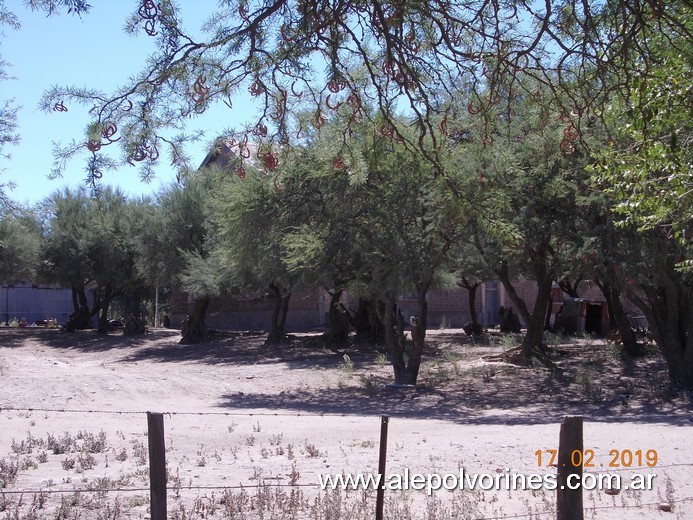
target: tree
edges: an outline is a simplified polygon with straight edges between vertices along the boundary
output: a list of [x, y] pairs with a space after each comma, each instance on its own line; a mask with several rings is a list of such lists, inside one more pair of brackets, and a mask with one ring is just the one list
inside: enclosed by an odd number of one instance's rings
[[[641, 66], [625, 82], [626, 96], [611, 98], [607, 113], [613, 137], [602, 150], [600, 160], [595, 166], [596, 179], [615, 202], [612, 215], [620, 229], [628, 231], [634, 252], [634, 260], [625, 265], [623, 277], [630, 283], [625, 285], [626, 294], [647, 317], [650, 330], [666, 361], [672, 383], [693, 388], [693, 281], [692, 277], [693, 253], [690, 238], [693, 216], [691, 212], [693, 180], [690, 166], [693, 159], [691, 153], [693, 90], [690, 79], [693, 62], [693, 47], [690, 39], [666, 32], [651, 35], [647, 42], [650, 59], [646, 64], [637, 56], [632, 57], [633, 66]], [[671, 5], [675, 13], [686, 18], [689, 28], [692, 10], [688, 3], [678, 2]]]
[[[450, 194], [440, 180], [431, 175], [430, 165], [381, 130], [382, 126], [365, 125], [362, 153], [366, 165], [365, 180], [355, 185], [357, 208], [355, 217], [356, 231], [356, 250], [361, 254], [357, 279], [349, 285], [354, 292], [374, 299], [377, 303], [376, 311], [384, 329], [385, 342], [394, 372], [395, 382], [399, 384], [416, 384], [424, 350], [428, 316], [427, 294], [431, 288], [451, 282], [450, 248], [458, 237], [457, 218]], [[411, 327], [411, 342], [405, 339], [405, 318], [396, 307], [397, 300], [405, 293], [415, 293], [417, 313], [408, 320]], [[397, 131], [404, 133], [407, 129], [401, 128]]]
[[37, 217], [29, 210], [25, 208], [8, 209], [0, 213], [0, 283], [9, 283], [33, 281], [36, 273], [42, 230]]
[[[542, 87], [528, 80], [522, 91], [533, 91], [530, 96], [510, 86], [496, 94], [505, 100], [498, 105], [494, 127], [480, 129], [467, 117], [450, 124], [451, 132], [472, 134], [480, 131], [486, 135], [481, 143], [472, 138], [452, 143], [453, 162], [457, 165], [458, 175], [456, 181], [463, 189], [465, 196], [461, 201], [477, 248], [488, 268], [497, 276], [527, 327], [521, 350], [522, 358], [543, 357], [543, 333], [551, 299], [552, 283], [564, 274], [566, 246], [578, 238], [576, 223], [581, 217], [576, 199], [589, 187], [585, 153], [579, 146], [576, 114], [561, 113], [561, 106], [544, 97]], [[536, 287], [535, 302], [525, 302], [516, 289], [518, 279], [530, 280]]]
[[356, 237], [358, 233], [357, 217], [361, 209], [357, 190], [347, 175], [334, 175], [331, 161], [321, 153], [323, 147], [317, 143], [296, 152], [282, 181], [282, 204], [290, 209], [292, 225], [283, 240], [283, 261], [289, 273], [297, 277], [297, 284], [309, 287], [321, 287], [330, 294], [328, 315], [330, 327], [323, 339], [329, 344], [343, 344], [349, 340], [350, 314], [342, 302], [342, 297], [351, 284], [357, 279], [363, 260]]
[[[691, 147], [693, 140], [693, 87], [691, 83], [693, 64], [693, 46], [690, 39], [685, 40], [667, 34], [657, 34], [650, 39], [649, 46], [654, 63], [646, 70], [637, 71], [627, 80], [628, 94], [624, 99], [614, 98], [608, 106], [607, 112], [612, 133], [609, 146], [602, 151], [601, 160], [594, 168], [604, 186], [617, 202], [616, 211], [622, 221], [635, 224], [643, 229], [652, 229], [662, 226], [670, 227], [685, 244], [689, 243], [693, 221], [693, 173], [690, 166], [693, 162]], [[690, 21], [693, 17], [693, 8], [683, 2], [675, 7]]]
[[207, 329], [205, 321], [210, 296], [217, 292], [217, 278], [202, 265], [208, 255], [208, 251], [210, 200], [212, 191], [213, 177], [202, 171], [187, 177], [184, 185], [170, 185], [159, 194], [156, 206], [149, 220], [149, 224], [141, 229], [141, 240], [138, 241], [137, 270], [151, 287], [162, 287], [183, 286], [184, 279], [205, 278], [201, 276], [186, 276], [187, 271], [207, 274], [214, 279], [207, 283], [188, 284], [188, 288], [197, 296], [193, 304], [193, 308], [182, 335], [181, 342], [186, 343], [197, 342], [205, 336]]
[[193, 271], [188, 283], [199, 283], [206, 280], [210, 286], [225, 287], [254, 298], [267, 298], [274, 302], [269, 333], [266, 341], [267, 345], [278, 345], [286, 340], [285, 328], [289, 302], [296, 277], [288, 272], [283, 262], [282, 242], [291, 226], [291, 209], [284, 204], [281, 190], [270, 178], [252, 170], [244, 181], [234, 176], [231, 181], [220, 185], [214, 190], [212, 214], [211, 218], [215, 228], [215, 234], [209, 259], [203, 264], [216, 266], [214, 275], [198, 264], [200, 276]]
[[[423, 154], [435, 175], [446, 175], [440, 153], [450, 101], [461, 96], [471, 101], [469, 107], [483, 124], [493, 125], [494, 94], [500, 85], [513, 85], [521, 74], [542, 83], [566, 112], [577, 109], [580, 122], [599, 115], [605, 96], [624, 87], [610, 78], [628, 78], [637, 70], [647, 70], [650, 63], [649, 35], [664, 33], [691, 39], [685, 10], [656, 1], [591, 3], [578, 1], [531, 3], [506, 0], [435, 0], [423, 2], [325, 2], [317, 0], [261, 0], [224, 3], [210, 18], [201, 37], [187, 30], [171, 0], [140, 3], [125, 26], [130, 33], [144, 33], [157, 40], [159, 50], [149, 58], [139, 74], [109, 93], [71, 87], [57, 87], [47, 90], [41, 105], [47, 112], [59, 104], [85, 103], [93, 117], [86, 136], [65, 147], [61, 159], [86, 151], [90, 181], [96, 182], [110, 165], [105, 152], [116, 141], [123, 152], [124, 163], [141, 164], [141, 175], [149, 177], [167, 147], [175, 165], [185, 168], [184, 142], [190, 137], [180, 133], [186, 119], [204, 112], [211, 104], [223, 101], [232, 106], [243, 91], [258, 100], [260, 116], [235, 134], [240, 142], [253, 133], [280, 155], [288, 152], [290, 142], [298, 143], [308, 127], [320, 126], [331, 113], [346, 115], [347, 128], [365, 116], [363, 107], [373, 101], [399, 137]], [[393, 123], [403, 108], [414, 121], [415, 133], [399, 132]], [[325, 74], [314, 72], [324, 66]]]
[[[41, 275], [46, 280], [72, 288], [74, 313], [68, 323], [68, 329], [88, 327], [91, 317], [98, 316], [98, 330], [104, 333], [108, 331], [108, 312], [111, 302], [118, 296], [129, 293], [134, 297], [143, 284], [135, 270], [135, 243], [137, 239], [133, 232], [138, 215], [136, 203], [128, 201], [121, 191], [104, 189], [98, 199], [90, 198], [83, 189], [73, 191], [67, 190], [56, 193], [43, 203], [46, 214], [46, 232], [41, 251]], [[88, 289], [94, 297], [90, 306], [87, 296]]]

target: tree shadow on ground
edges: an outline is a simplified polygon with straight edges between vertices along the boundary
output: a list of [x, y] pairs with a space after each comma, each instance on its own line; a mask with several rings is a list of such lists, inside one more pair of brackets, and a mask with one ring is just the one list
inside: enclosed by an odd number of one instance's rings
[[67, 332], [56, 329], [50, 329], [29, 327], [23, 329], [19, 328], [15, 329], [0, 330], [0, 346], [12, 348], [23, 347], [28, 341], [37, 341], [47, 347], [59, 349], [73, 349], [86, 352], [102, 352], [111, 350], [138, 347], [148, 344], [151, 340], [150, 334], [125, 336], [119, 331], [106, 334], [99, 333], [94, 330], [80, 330], [73, 332]]
[[265, 345], [266, 334], [254, 332], [227, 332], [218, 334], [213, 340], [192, 344], [172, 344], [165, 342], [137, 350], [122, 358], [122, 362], [134, 362], [149, 361], [178, 363], [187, 362], [196, 362], [217, 365], [223, 364], [242, 365], [285, 364], [290, 368], [337, 368], [342, 361], [345, 353], [357, 362], [372, 362], [379, 351], [374, 344], [354, 344], [346, 345], [342, 348], [328, 348], [321, 342], [315, 340], [321, 336], [313, 334], [292, 335], [290, 341], [277, 346]]
[[[644, 358], [622, 360], [603, 342], [560, 344], [554, 368], [519, 367], [505, 363], [489, 363], [481, 358], [503, 350], [492, 336], [477, 341], [458, 333], [432, 333], [426, 345], [419, 387], [413, 388], [391, 388], [392, 371], [376, 345], [353, 343], [338, 349], [325, 348], [318, 334], [294, 335], [290, 342], [276, 347], [265, 346], [263, 333], [219, 333], [209, 341], [192, 345], [178, 344], [180, 336], [177, 331], [159, 329], [145, 336], [126, 337], [119, 333], [104, 336], [91, 331], [81, 331], [71, 334], [50, 330], [20, 330], [0, 331], [0, 345], [12, 348], [25, 345], [28, 340], [35, 339], [49, 348], [72, 349], [85, 353], [115, 350], [117, 363], [141, 362], [243, 366], [274, 365], [286, 370], [288, 386], [281, 394], [237, 393], [224, 395], [219, 406], [225, 408], [318, 414], [365, 415], [439, 419], [469, 424], [539, 424], [556, 422], [566, 415], [581, 415], [596, 421], [662, 422], [666, 424], [691, 426], [691, 402], [684, 396], [671, 395], [661, 354], [655, 352]], [[341, 379], [336, 388], [327, 381], [315, 389], [289, 381], [291, 369], [319, 370]]]
[[588, 422], [610, 422], [662, 423], [675, 426], [688, 427], [692, 425], [688, 407], [677, 404], [678, 412], [663, 412], [660, 407], [649, 405], [633, 410], [625, 410], [609, 406], [608, 404], [592, 405], [577, 401], [572, 401], [555, 396], [552, 402], [519, 403], [507, 400], [498, 395], [448, 395], [429, 388], [395, 388], [384, 386], [367, 393], [348, 387], [342, 388], [294, 390], [275, 395], [243, 393], [225, 394], [220, 406], [238, 410], [270, 410], [278, 414], [287, 413], [347, 416], [386, 416], [413, 419], [431, 419], [471, 425], [534, 425], [559, 423], [565, 416], [583, 416]]

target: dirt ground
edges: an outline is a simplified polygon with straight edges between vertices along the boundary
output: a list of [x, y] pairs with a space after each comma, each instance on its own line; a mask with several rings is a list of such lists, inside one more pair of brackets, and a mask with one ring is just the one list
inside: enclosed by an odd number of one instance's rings
[[[147, 411], [164, 413], [169, 518], [373, 518], [375, 492], [320, 491], [318, 474], [377, 473], [381, 417], [390, 416], [386, 473], [459, 475], [461, 467], [467, 475], [555, 475], [556, 467], [549, 466], [550, 450], [557, 449], [561, 419], [570, 415], [584, 416], [584, 453], [592, 461], [591, 474], [616, 473], [627, 483], [633, 474], [653, 474], [653, 490], [584, 491], [585, 518], [693, 518], [693, 421], [691, 395], [670, 390], [661, 356], [654, 352], [643, 358], [623, 360], [617, 346], [592, 338], [546, 338], [554, 350], [553, 367], [520, 367], [483, 359], [516, 345], [518, 338], [490, 334], [475, 342], [459, 330], [430, 331], [419, 384], [416, 388], [393, 388], [389, 362], [370, 344], [334, 350], [323, 348], [316, 334], [295, 335], [289, 345], [265, 348], [261, 334], [226, 333], [200, 345], [179, 345], [176, 331], [156, 330], [141, 337], [103, 336], [87, 331], [73, 334], [41, 329], [0, 329], [0, 519], [149, 519]], [[386, 491], [385, 519], [555, 518], [555, 490], [478, 489], [458, 491]]]

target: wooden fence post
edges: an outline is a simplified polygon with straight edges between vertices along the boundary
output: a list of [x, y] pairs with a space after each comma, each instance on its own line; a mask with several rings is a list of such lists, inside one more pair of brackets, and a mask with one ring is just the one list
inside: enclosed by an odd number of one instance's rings
[[165, 443], [163, 414], [157, 413], [147, 412], [149, 453], [150, 485], [150, 498], [151, 520], [167, 520], [167, 493], [166, 486], [167, 482], [165, 452]]
[[376, 520], [383, 520], [384, 495], [385, 471], [386, 467], [387, 443], [388, 428], [389, 416], [381, 416], [381, 427], [380, 442], [379, 461], [378, 472], [380, 476], [379, 484], [376, 497]]
[[561, 424], [558, 455], [557, 480], [557, 520], [583, 520], [582, 476], [584, 451], [583, 446], [583, 417], [566, 417]]

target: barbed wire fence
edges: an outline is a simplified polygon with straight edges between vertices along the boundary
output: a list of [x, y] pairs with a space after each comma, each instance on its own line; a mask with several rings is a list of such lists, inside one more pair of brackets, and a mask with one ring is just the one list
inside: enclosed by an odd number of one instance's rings
[[[258, 491], [270, 489], [311, 490], [319, 493], [327, 490], [320, 482], [302, 483], [292, 479], [288, 482], [283, 482], [272, 476], [265, 478], [260, 475], [253, 477], [256, 481], [247, 480], [242, 483], [225, 485], [191, 484], [185, 485], [178, 476], [173, 477], [166, 461], [164, 418], [213, 416], [235, 418], [260, 418], [264, 417], [295, 418], [354, 417], [347, 414], [331, 413], [309, 413], [212, 411], [201, 412], [175, 411], [159, 413], [125, 410], [29, 407], [0, 407], [0, 416], [6, 412], [74, 414], [90, 416], [106, 415], [127, 416], [147, 416], [147, 434], [149, 445], [148, 486], [74, 486], [68, 489], [52, 489], [48, 487], [9, 489], [10, 482], [2, 479], [3, 460], [0, 453], [0, 512], [9, 511], [7, 497], [18, 496], [21, 502], [24, 496], [40, 497], [96, 493], [103, 496], [112, 493], [135, 494], [149, 493], [151, 520], [165, 520], [168, 516], [166, 497], [173, 494], [178, 498], [183, 491], [202, 493], [219, 491], [224, 493]], [[625, 510], [647, 507], [663, 507], [666, 503], [671, 509], [681, 504], [693, 502], [693, 496], [677, 497], [670, 493], [664, 502], [660, 499], [656, 501], [629, 503], [623, 500], [618, 504], [584, 506], [581, 492], [578, 497], [583, 511], [594, 513], [616, 508]], [[557, 518], [561, 520], [560, 511], [550, 511], [507, 514], [500, 516], [473, 516], [473, 520], [489, 520], [535, 518]], [[381, 419], [380, 454], [378, 471], [384, 479], [387, 448], [387, 426], [383, 437], [383, 425], [388, 423], [384, 415]], [[377, 490], [379, 496], [373, 518], [383, 519], [382, 497], [385, 486]], [[656, 464], [657, 470], [672, 468], [679, 469], [693, 467], [693, 463]], [[202, 507], [202, 515], [194, 516], [191, 510], [179, 518], [205, 518], [215, 509]], [[627, 473], [641, 468], [635, 467], [609, 468], [610, 473]], [[559, 451], [570, 454], [576, 449], [573, 445], [563, 446], [562, 438]], [[598, 473], [581, 467], [580, 474]], [[561, 490], [557, 494], [557, 501], [560, 502]], [[372, 448], [377, 443], [369, 442]]]

